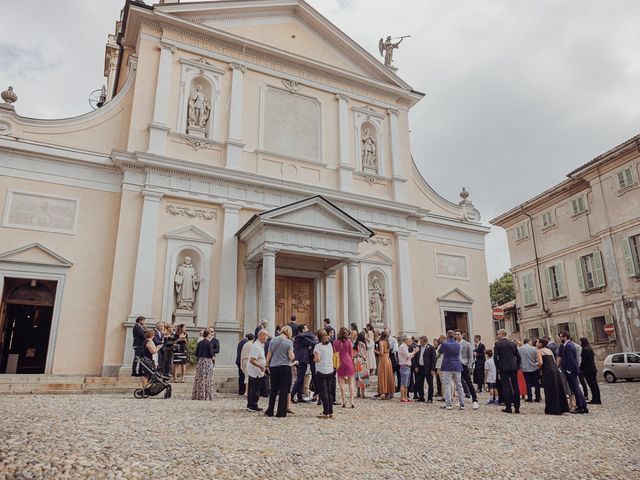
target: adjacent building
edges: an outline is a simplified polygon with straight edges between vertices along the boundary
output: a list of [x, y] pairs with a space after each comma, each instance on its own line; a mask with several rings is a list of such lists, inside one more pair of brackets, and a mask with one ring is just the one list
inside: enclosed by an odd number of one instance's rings
[[186, 324], [193, 338], [205, 326], [215, 326], [222, 349], [215, 368], [233, 371], [237, 340], [265, 318], [271, 331], [295, 314], [300, 322], [317, 329], [328, 316], [335, 326], [370, 323], [400, 333], [436, 335], [451, 327], [490, 337], [492, 330], [484, 249], [485, 227], [464, 189], [456, 203], [444, 199], [431, 188], [411, 159], [408, 112], [424, 96], [400, 78], [389, 57], [384, 65], [302, 0], [223, 1], [147, 4], [128, 0], [106, 46], [104, 99], [97, 110], [74, 118], [47, 120], [22, 117], [10, 91], [3, 92], [7, 102], [0, 110], [0, 230], [1, 354], [0, 372], [106, 375], [129, 374], [133, 356], [131, 332], [136, 316], [146, 316], [148, 325], [159, 321]]
[[609, 351], [640, 351], [640, 134], [569, 173], [566, 180], [494, 219], [490, 222], [505, 229], [507, 233], [522, 335], [534, 338], [547, 334], [554, 335], [563, 330], [570, 331], [574, 337], [588, 337], [601, 357]]

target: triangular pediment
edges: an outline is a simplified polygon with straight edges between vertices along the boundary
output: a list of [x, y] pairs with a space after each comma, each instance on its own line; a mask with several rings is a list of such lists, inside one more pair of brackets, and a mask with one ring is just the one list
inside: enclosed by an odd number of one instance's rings
[[412, 88], [403, 81], [390, 69], [384, 66], [376, 51], [374, 55], [359, 45], [303, 0], [272, 0], [252, 1], [236, 0], [238, 1], [176, 3], [155, 5], [153, 9], [180, 20], [213, 32], [224, 32], [240, 40], [247, 39], [247, 45], [263, 46], [279, 51], [285, 52], [333, 67], [409, 90]]
[[33, 243], [0, 254], [0, 261], [6, 262], [43, 265], [67, 268], [71, 267], [73, 263], [58, 254], [38, 243]]
[[391, 258], [379, 251], [375, 251], [364, 256], [360, 257], [360, 261], [366, 263], [370, 263], [382, 265], [393, 265], [394, 262]]
[[444, 301], [462, 303], [473, 303], [475, 300], [460, 289], [456, 287], [450, 290], [446, 293], [437, 299], [442, 302]]
[[303, 229], [342, 233], [349, 233], [359, 235], [364, 235], [368, 238], [372, 233], [368, 228], [358, 221], [321, 196], [315, 196], [259, 215], [264, 224], [293, 226]]
[[215, 244], [215, 239], [211, 236], [201, 229], [194, 225], [189, 225], [166, 233], [164, 234], [165, 238], [182, 240], [191, 241], [199, 243], [204, 243]]

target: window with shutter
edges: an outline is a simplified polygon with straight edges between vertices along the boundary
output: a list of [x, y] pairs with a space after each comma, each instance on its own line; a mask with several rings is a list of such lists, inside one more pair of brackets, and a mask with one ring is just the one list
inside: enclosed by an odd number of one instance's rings
[[594, 330], [594, 319], [592, 318], [588, 318], [590, 319], [586, 319], [586, 323], [587, 327], [586, 328], [586, 335], [590, 343], [594, 343], [596, 340], [595, 341]]
[[601, 252], [597, 251], [592, 254], [592, 259], [593, 257], [595, 272], [594, 270], [595, 279], [594, 279], [596, 287], [602, 287], [606, 286], [604, 271]]
[[607, 322], [605, 316], [600, 316], [591, 318], [592, 330], [593, 341], [602, 343], [603, 342], [609, 342], [609, 336], [605, 332], [604, 328]]
[[622, 247], [626, 271], [629, 277], [636, 277], [640, 276], [640, 235], [634, 236], [622, 239]]
[[551, 211], [547, 212], [545, 212], [542, 217], [543, 227], [544, 228], [549, 227], [554, 225], [555, 223], [553, 219], [553, 215]]
[[604, 287], [606, 284], [605, 276], [602, 261], [602, 257], [600, 252], [597, 251], [593, 253], [579, 258], [576, 262], [576, 268], [581, 291], [586, 291]]
[[634, 184], [633, 176], [631, 167], [629, 167], [617, 173], [618, 178], [619, 188], [623, 189], [630, 186]]
[[523, 298], [525, 306], [533, 305], [537, 303], [535, 292], [535, 288], [533, 282], [533, 274], [529, 273], [522, 276], [522, 282]]
[[574, 215], [577, 215], [585, 211], [586, 211], [586, 207], [585, 203], [584, 196], [580, 196], [573, 199], [572, 200], [572, 206]]
[[562, 268], [560, 264], [555, 265], [545, 269], [545, 277], [549, 298], [556, 299], [565, 297], [564, 281], [563, 279]]

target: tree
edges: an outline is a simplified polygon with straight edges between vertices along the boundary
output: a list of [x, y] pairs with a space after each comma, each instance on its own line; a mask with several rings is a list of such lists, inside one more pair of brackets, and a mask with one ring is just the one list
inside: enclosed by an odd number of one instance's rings
[[501, 277], [490, 283], [490, 297], [492, 308], [515, 299], [515, 291], [513, 277], [510, 272], [505, 272]]

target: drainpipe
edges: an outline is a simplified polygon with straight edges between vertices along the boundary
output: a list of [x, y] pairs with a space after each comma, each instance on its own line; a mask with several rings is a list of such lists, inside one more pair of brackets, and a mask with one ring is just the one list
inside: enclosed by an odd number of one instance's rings
[[547, 331], [547, 335], [551, 336], [550, 322], [549, 321], [550, 312], [549, 308], [545, 304], [544, 297], [544, 293], [542, 285], [538, 253], [534, 227], [532, 217], [531, 215], [525, 212], [523, 207], [521, 205], [521, 213], [528, 217], [530, 222], [531, 232], [534, 249], [535, 261], [540, 292], [540, 297], [542, 306], [542, 310], [545, 316], [545, 326]]

